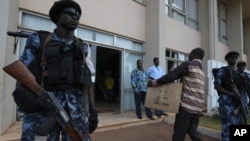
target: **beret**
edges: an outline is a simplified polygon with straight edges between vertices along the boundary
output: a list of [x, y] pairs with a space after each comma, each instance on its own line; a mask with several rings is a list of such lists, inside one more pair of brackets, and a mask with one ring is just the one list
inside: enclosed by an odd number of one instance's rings
[[52, 21], [56, 24], [58, 19], [57, 18], [65, 8], [69, 8], [72, 7], [78, 10], [78, 11], [81, 15], [81, 8], [79, 4], [72, 0], [61, 0], [54, 2], [54, 4], [53, 5], [49, 11], [49, 16]]
[[227, 60], [227, 58], [228, 58], [235, 55], [235, 56], [239, 57], [239, 53], [235, 51], [231, 51], [229, 52], [225, 55], [224, 59]]

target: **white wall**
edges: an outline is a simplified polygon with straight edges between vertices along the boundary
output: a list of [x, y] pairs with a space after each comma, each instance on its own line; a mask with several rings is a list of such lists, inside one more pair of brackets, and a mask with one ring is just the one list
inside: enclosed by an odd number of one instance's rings
[[211, 116], [213, 113], [212, 114], [212, 109], [216, 109], [219, 105], [217, 101], [219, 97], [216, 90], [214, 88], [214, 78], [212, 74], [212, 70], [213, 68], [217, 68], [228, 65], [225, 63], [214, 60], [208, 60], [207, 63], [207, 74], [206, 74], [208, 81], [207, 80], [208, 84], [207, 84], [208, 86], [207, 101], [206, 100], [207, 104], [207, 114]]
[[194, 48], [199, 47], [201, 47], [201, 36], [200, 32], [197, 31], [190, 27], [179, 22], [171, 18], [169, 18], [166, 14], [166, 26], [165, 30], [166, 34], [166, 38], [165, 42], [166, 48], [168, 48], [176, 50], [183, 52], [188, 53]]
[[[243, 55], [243, 25], [242, 8], [241, 1], [236, 1], [231, 0], [229, 4], [228, 5], [227, 21], [228, 25], [227, 29], [228, 31], [228, 45], [232, 51], [233, 50], [239, 52], [241, 56], [240, 55], [239, 60], [242, 60], [243, 58], [242, 53]], [[235, 28], [236, 27], [238, 28]]]
[[[246, 51], [247, 54], [245, 55], [250, 56], [250, 19], [244, 22], [244, 42], [245, 40], [244, 44]], [[247, 68], [250, 69], [250, 57], [245, 57], [245, 61], [247, 62]]]
[[[80, 20], [80, 24], [83, 25], [96, 28], [102, 30], [118, 34], [139, 40], [145, 41], [145, 6], [139, 4], [131, 0], [74, 0], [79, 3], [82, 9], [82, 16]], [[31, 11], [35, 11], [47, 15], [50, 8], [55, 0], [20, 0], [20, 8], [26, 9]], [[38, 5], [40, 6], [33, 6]]]
[[[12, 37], [7, 36], [7, 31], [16, 31], [17, 29], [18, 15], [18, 1], [2, 1], [1, 4], [0, 13], [0, 17], [4, 19], [0, 23], [0, 49], [1, 47], [0, 56], [0, 64], [1, 68], [12, 62], [14, 62], [16, 58], [13, 54], [13, 52], [14, 38]], [[15, 107], [16, 107], [12, 97], [12, 90], [13, 92], [15, 81], [13, 81], [15, 80], [1, 70], [0, 73], [0, 135], [4, 133], [9, 126], [15, 121]]]

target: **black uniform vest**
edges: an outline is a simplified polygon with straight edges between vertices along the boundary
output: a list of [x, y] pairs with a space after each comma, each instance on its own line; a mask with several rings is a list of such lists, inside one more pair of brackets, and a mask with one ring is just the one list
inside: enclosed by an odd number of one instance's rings
[[222, 81], [222, 84], [221, 85], [224, 89], [231, 90], [232, 83], [236, 84], [236, 85], [239, 91], [240, 90], [245, 89], [245, 85], [243, 80], [242, 82], [242, 79], [240, 75], [239, 75], [237, 71], [233, 70], [232, 71], [232, 75], [233, 83], [231, 79], [230, 70], [226, 67], [222, 67], [223, 70], [224, 68], [225, 74], [225, 75]]
[[[44, 48], [43, 46], [45, 38], [51, 33], [38, 32], [41, 47], [40, 48], [39, 53], [36, 58], [29, 66], [29, 68], [36, 78], [39, 84], [43, 83], [45, 90], [64, 90], [74, 88], [83, 88], [83, 86], [92, 84], [91, 79], [91, 74], [85, 62], [85, 58], [83, 49], [83, 41], [75, 37], [73, 41], [67, 44], [63, 42], [51, 40], [46, 43]], [[41, 58], [44, 56], [46, 63], [41, 63]]]

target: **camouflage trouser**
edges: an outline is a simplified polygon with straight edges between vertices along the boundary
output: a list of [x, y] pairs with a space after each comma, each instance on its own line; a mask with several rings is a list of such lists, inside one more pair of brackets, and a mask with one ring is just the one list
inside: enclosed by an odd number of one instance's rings
[[[219, 98], [218, 103], [219, 101], [219, 111], [221, 119], [222, 125], [222, 131], [221, 133], [222, 141], [230, 141], [230, 125], [234, 124], [242, 124], [242, 120], [241, 119], [240, 114], [234, 114], [233, 112], [237, 106], [231, 97], [227, 95], [220, 95]], [[243, 100], [243, 102], [245, 106], [245, 102]]]
[[[70, 90], [66, 91], [61, 91], [53, 92], [59, 102], [64, 108], [67, 112], [80, 132], [84, 135], [84, 141], [91, 141], [90, 137], [88, 133], [88, 113], [84, 112], [83, 105], [83, 96], [80, 91], [74, 90]], [[21, 141], [34, 141], [36, 133], [36, 132], [41, 124], [45, 121], [47, 116], [37, 113], [34, 113], [30, 114], [24, 114], [22, 118], [22, 134]], [[50, 131], [49, 136], [47, 141], [59, 141], [60, 135], [62, 139], [64, 141], [71, 141], [70, 137], [64, 132], [60, 126], [59, 126]]]

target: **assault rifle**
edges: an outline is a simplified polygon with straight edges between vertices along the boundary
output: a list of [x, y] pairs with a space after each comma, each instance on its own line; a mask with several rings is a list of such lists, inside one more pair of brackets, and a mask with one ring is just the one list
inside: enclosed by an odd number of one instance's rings
[[239, 107], [235, 109], [238, 110], [239, 110], [241, 117], [241, 118], [245, 125], [246, 124], [247, 126], [247, 116], [245, 108], [240, 94], [238, 91], [238, 89], [235, 83], [234, 84], [233, 75], [232, 69], [228, 68], [229, 69], [231, 84], [231, 89], [236, 96], [237, 99], [238, 97], [239, 103]]
[[247, 125], [247, 116], [246, 111], [244, 107], [242, 99], [235, 84], [232, 85], [232, 90], [236, 96], [237, 96], [239, 100], [239, 104], [240, 104], [238, 108], [235, 109], [240, 111], [238, 112], [242, 112], [239, 114], [241, 114], [241, 118], [245, 125]]
[[66, 112], [57, 100], [53, 94], [54, 93], [47, 92], [37, 83], [35, 78], [33, 75], [26, 67], [21, 61], [16, 61], [3, 68], [3, 70], [28, 88], [33, 92], [39, 96], [39, 99], [43, 102], [47, 102], [44, 104], [48, 104], [53, 106], [53, 108], [49, 118], [44, 123], [39, 129], [37, 134], [41, 140], [42, 136], [43, 138], [47, 137], [50, 128], [57, 124], [61, 124], [60, 125], [64, 130], [70, 136], [73, 141], [84, 141], [84, 140], [81, 134], [73, 123], [72, 121]]

